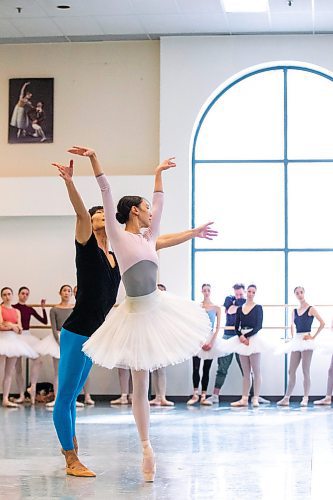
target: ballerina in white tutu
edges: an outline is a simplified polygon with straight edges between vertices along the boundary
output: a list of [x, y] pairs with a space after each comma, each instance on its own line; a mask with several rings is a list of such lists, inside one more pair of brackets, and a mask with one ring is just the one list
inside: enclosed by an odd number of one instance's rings
[[[41, 299], [42, 316], [32, 307], [26, 304], [29, 298], [30, 294], [29, 288], [25, 286], [20, 286], [18, 293], [18, 302], [12, 306], [21, 312], [22, 331], [21, 338], [24, 341], [38, 353], [39, 351], [40, 339], [32, 334], [30, 331], [30, 320], [32, 316], [46, 326], [48, 322], [45, 306], [45, 299]], [[36, 386], [42, 362], [42, 358], [39, 356], [38, 358], [30, 360], [30, 388], [27, 389], [30, 395], [30, 400], [32, 405], [35, 405]], [[26, 400], [24, 395], [25, 387], [22, 366], [22, 357], [19, 357], [16, 363], [16, 379], [19, 392], [19, 397], [13, 401], [16, 403], [22, 403]]]
[[[202, 358], [203, 361], [203, 373], [201, 383], [201, 393], [200, 404], [202, 405], [211, 406], [213, 403], [207, 400], [206, 395], [209, 382], [209, 373], [214, 358], [218, 358], [223, 352], [221, 341], [218, 336], [220, 330], [221, 312], [221, 308], [213, 303], [211, 300], [211, 285], [207, 283], [203, 284], [201, 289], [203, 296], [203, 301], [201, 304], [208, 316], [211, 323], [211, 335], [197, 355], [193, 357], [193, 373], [192, 371], [193, 388], [194, 388], [192, 397], [187, 402], [188, 405], [193, 405], [199, 401], [200, 366]], [[215, 328], [214, 330], [214, 325], [216, 322]]]
[[[158, 235], [163, 202], [162, 172], [176, 166], [173, 158], [163, 161], [156, 169], [152, 211], [148, 202], [140, 196], [126, 196], [119, 201], [116, 214], [108, 181], [103, 172], [94, 151], [84, 148], [73, 147], [70, 152], [89, 157], [102, 194], [105, 213], [107, 235], [117, 258], [127, 296], [119, 306], [111, 311], [103, 324], [84, 345], [83, 351], [96, 363], [109, 368], [118, 367], [131, 368], [133, 380], [133, 412], [143, 448], [143, 472], [145, 481], [153, 481], [155, 474], [155, 460], [149, 437], [148, 371], [172, 364], [179, 363], [195, 355], [204, 343], [210, 332], [209, 320], [204, 310], [193, 302], [174, 297], [167, 292], [160, 292], [156, 286], [157, 281], [158, 259], [155, 247]], [[124, 231], [118, 222], [126, 225]]]
[[9, 394], [12, 378], [17, 360], [18, 357], [25, 356], [33, 359], [38, 357], [37, 352], [25, 342], [21, 339], [22, 328], [20, 311], [12, 307], [13, 290], [9, 287], [4, 287], [1, 291], [1, 298], [3, 302], [0, 307], [0, 356], [5, 356], [5, 369], [3, 383], [3, 398], [2, 405], [6, 407], [17, 407], [18, 405], [9, 400]]
[[261, 383], [261, 370], [260, 366], [261, 360], [261, 353], [267, 351], [271, 348], [270, 344], [265, 338], [265, 334], [261, 332], [263, 320], [263, 311], [262, 306], [255, 303], [254, 299], [257, 289], [256, 285], [252, 284], [247, 287], [247, 297], [245, 303], [237, 309], [236, 315], [235, 330], [238, 335], [226, 340], [222, 340], [227, 353], [234, 352], [240, 354], [240, 361], [243, 373], [243, 381], [242, 396], [240, 400], [230, 404], [234, 407], [239, 407], [248, 406], [249, 392], [251, 384], [251, 370], [253, 374], [253, 382], [254, 394], [252, 398], [252, 407], [259, 407], [259, 398]]
[[[285, 354], [290, 353], [289, 376], [289, 380], [287, 390], [285, 396], [276, 404], [280, 406], [288, 406], [296, 381], [296, 372], [301, 360], [302, 363], [304, 395], [300, 406], [307, 406], [311, 382], [310, 375], [310, 369], [313, 352], [318, 346], [316, 338], [325, 325], [323, 320], [314, 307], [310, 306], [305, 299], [305, 291], [302, 286], [298, 286], [293, 290], [300, 303], [299, 309], [294, 309], [292, 313], [291, 332], [292, 340], [281, 346], [276, 352]], [[311, 326], [315, 317], [319, 322], [319, 326], [315, 334], [311, 335]]]

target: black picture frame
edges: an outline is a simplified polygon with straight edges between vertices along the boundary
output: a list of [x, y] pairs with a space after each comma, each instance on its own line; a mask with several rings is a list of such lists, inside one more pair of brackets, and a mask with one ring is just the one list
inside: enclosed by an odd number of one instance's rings
[[9, 108], [8, 131], [8, 143], [13, 144], [24, 144], [31, 143], [42, 144], [53, 143], [54, 103], [54, 78], [17, 78], [9, 80]]

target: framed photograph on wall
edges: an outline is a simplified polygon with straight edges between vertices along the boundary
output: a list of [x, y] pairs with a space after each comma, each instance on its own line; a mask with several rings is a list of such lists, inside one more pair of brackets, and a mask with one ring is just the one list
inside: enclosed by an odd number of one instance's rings
[[8, 142], [13, 144], [24, 143], [49, 143], [53, 142], [54, 86], [54, 78], [16, 78], [9, 80], [9, 114], [8, 137]]

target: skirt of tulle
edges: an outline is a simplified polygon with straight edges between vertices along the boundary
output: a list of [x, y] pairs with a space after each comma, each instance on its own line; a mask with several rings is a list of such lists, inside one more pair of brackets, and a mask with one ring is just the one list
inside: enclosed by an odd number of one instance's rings
[[236, 353], [240, 355], [247, 356], [257, 353], [262, 353], [272, 351], [276, 348], [276, 343], [267, 337], [269, 336], [261, 331], [256, 334], [248, 338], [249, 344], [248, 346], [240, 342], [238, 335], [236, 335], [228, 339], [221, 339], [223, 352], [222, 356], [226, 356], [232, 353]]
[[207, 314], [203, 308], [194, 302], [177, 297], [163, 291], [157, 290], [148, 295], [137, 297], [127, 297], [118, 307], [113, 308], [102, 325], [83, 346], [83, 351], [97, 364], [110, 369], [117, 367], [138, 370], [154, 370], [166, 366], [180, 363], [198, 354], [201, 347], [210, 336], [211, 330], [211, 325]]
[[[211, 349], [208, 351], [201, 349], [197, 355], [199, 357], [204, 360], [209, 359], [215, 359], [222, 356], [225, 356], [225, 349], [223, 343], [223, 339], [218, 336], [217, 337]], [[208, 342], [210, 342], [210, 338], [214, 334], [212, 333], [207, 341]]]
[[31, 333], [29, 330], [23, 330], [21, 336], [20, 335], [21, 340], [31, 347], [33, 350], [39, 354], [40, 354], [39, 350], [39, 346], [41, 342], [41, 340], [33, 335]]
[[30, 346], [22, 340], [21, 335], [16, 333], [12, 331], [2, 331], [0, 334], [0, 354], [9, 357], [19, 357], [23, 356], [34, 359], [38, 357], [38, 353]]
[[292, 352], [302, 352], [308, 350], [316, 350], [318, 346], [317, 340], [304, 340], [302, 336], [306, 334], [297, 334], [290, 340], [286, 342], [279, 344], [275, 351], [275, 354], [288, 354]]
[[[38, 346], [38, 351], [40, 355], [50, 355], [50, 356], [55, 358], [60, 359], [60, 349], [59, 345], [54, 338], [53, 334], [48, 334], [44, 339], [40, 340], [40, 342]], [[59, 337], [59, 333], [58, 331], [58, 335]]]

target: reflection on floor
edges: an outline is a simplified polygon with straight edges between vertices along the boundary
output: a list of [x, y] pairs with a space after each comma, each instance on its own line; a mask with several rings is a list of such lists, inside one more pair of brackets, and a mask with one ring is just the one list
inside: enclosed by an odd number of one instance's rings
[[140, 450], [130, 408], [99, 406], [78, 411], [77, 430], [82, 460], [97, 473], [97, 477], [90, 479], [68, 477], [64, 476], [64, 464], [52, 424], [52, 414], [43, 407], [11, 409], [0, 409], [1, 434], [0, 459], [0, 499], [13, 500], [27, 498], [38, 499], [78, 499], [83, 498], [141, 500], [193, 500], [197, 499], [232, 500], [315, 500], [332, 498], [330, 483], [333, 461], [333, 409], [313, 407], [301, 408], [297, 405], [286, 408], [277, 408], [274, 404], [254, 409], [231, 409], [229, 405], [187, 408], [183, 403], [173, 408], [156, 408], [152, 410], [152, 439], [158, 459], [158, 469], [155, 484], [143, 484], [140, 471]]

